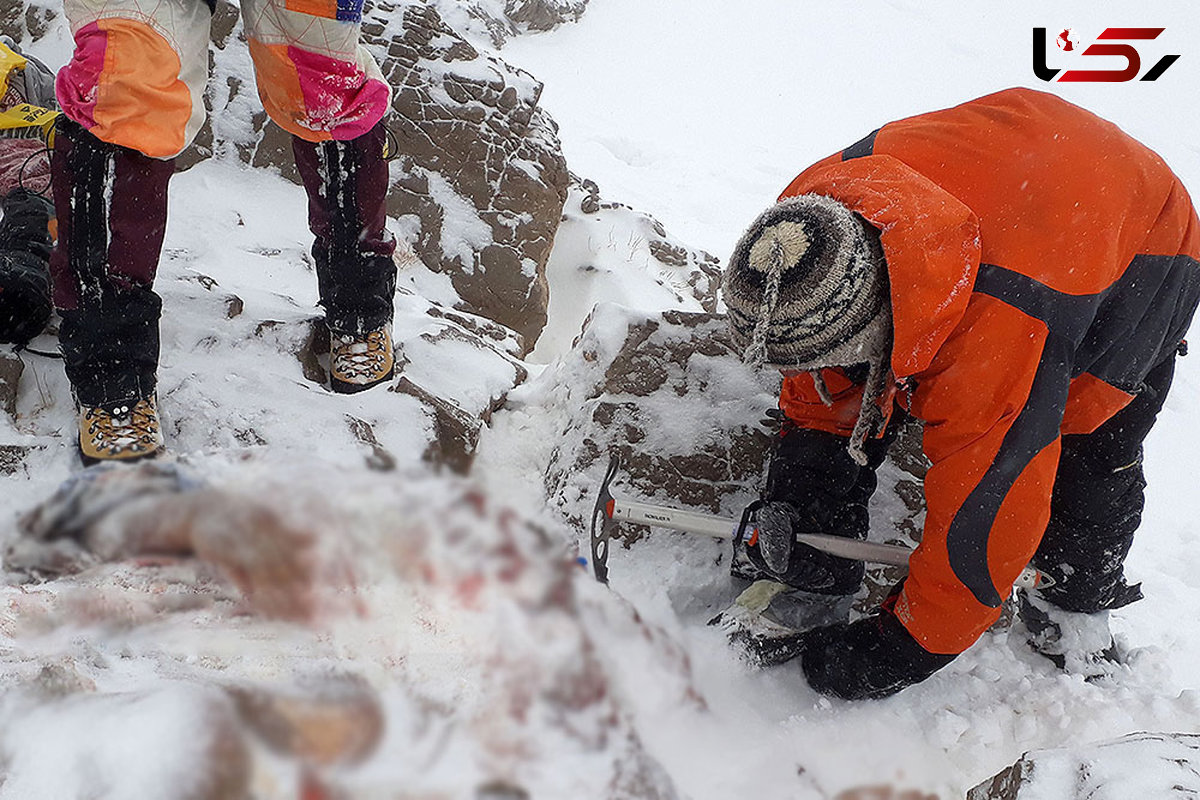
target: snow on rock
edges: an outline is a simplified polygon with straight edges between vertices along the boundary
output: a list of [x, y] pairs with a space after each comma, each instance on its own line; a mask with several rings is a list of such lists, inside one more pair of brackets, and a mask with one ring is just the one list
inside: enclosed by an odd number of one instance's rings
[[[661, 635], [579, 569], [554, 524], [508, 506], [477, 485], [418, 473], [341, 473], [315, 461], [258, 453], [202, 456], [82, 472], [57, 495], [27, 511], [15, 537], [26, 540], [10, 583], [0, 588], [0, 670], [9, 689], [0, 705], [0, 797], [84, 798], [101, 780], [110, 798], [463, 797], [561, 797], [675, 800], [674, 784], [644, 745], [624, 691], [611, 677], [630, 657], [659, 661], [676, 703], [696, 705], [688, 664]], [[226, 789], [202, 793], [195, 785], [224, 775]], [[81, 557], [64, 562], [64, 547]], [[294, 614], [279, 613], [290, 598]], [[302, 794], [315, 785], [325, 794]], [[633, 639], [618, 652], [613, 643]]]
[[16, 409], [16, 401], [20, 378], [24, 370], [24, 364], [12, 347], [7, 345], [0, 348], [0, 410], [10, 417], [15, 417]]
[[55, 20], [60, 18], [61, 4], [43, 0], [43, 2], [28, 2], [6, 3], [0, 10], [0, 36], [7, 36], [19, 44], [29, 40], [38, 40], [47, 34]]
[[[316, 453], [338, 467], [387, 470], [427, 463], [462, 473], [470, 468], [480, 431], [513, 388], [526, 380], [528, 368], [517, 358], [522, 349], [517, 333], [491, 320], [435, 303], [403, 289], [396, 295], [393, 334], [397, 355], [397, 376], [388, 386], [354, 396], [335, 395], [327, 389], [328, 336], [318, 318], [316, 283], [307, 249], [303, 191], [275, 175], [230, 161], [210, 159], [172, 180], [172, 216], [156, 286], [164, 301], [158, 395], [168, 449], [176, 453], [272, 449], [283, 452]], [[24, 370], [16, 389], [14, 419], [0, 413], [0, 479], [11, 474], [13, 496], [34, 499], [47, 493], [76, 466], [74, 403], [59, 361], [23, 352]], [[178, 201], [213, 193], [239, 196], [237, 210]], [[52, 335], [34, 341], [37, 350], [53, 351], [57, 345]]]
[[464, 309], [507, 325], [524, 337], [526, 349], [531, 348], [545, 325], [548, 294], [544, 271], [566, 198], [569, 178], [553, 122], [538, 105], [542, 85], [530, 75], [476, 48], [447, 26], [432, 6], [380, 3], [364, 19], [364, 38], [380, 51], [382, 68], [394, 90], [392, 125], [397, 134], [398, 150], [388, 202], [389, 215], [417, 220], [410, 244], [429, 270], [448, 275]]
[[602, 200], [596, 182], [574, 179], [546, 270], [551, 287], [547, 325], [529, 360], [545, 364], [566, 351], [593, 307], [599, 302], [612, 302], [648, 311], [670, 308], [687, 311], [717, 312], [720, 269], [718, 260], [706, 252], [694, 250], [670, 235], [655, 218], [618, 203]]
[[1140, 732], [1093, 744], [1029, 752], [1012, 766], [971, 790], [966, 800], [1130, 800], [1173, 800], [1200, 794], [1200, 733], [1154, 733]]
[[611, 453], [620, 456], [627, 485], [640, 498], [688, 506], [712, 512], [732, 513], [747, 502], [762, 471], [769, 437], [760, 422], [776, 401], [761, 374], [744, 366], [730, 348], [723, 317], [694, 312], [642, 312], [604, 303], [595, 308], [574, 350], [539, 378], [564, 387], [557, 401], [572, 412], [567, 428], [546, 469], [546, 489], [553, 503], [578, 525], [585, 518]]
[[163, 681], [158, 687], [126, 691], [65, 690], [49, 669], [30, 685], [0, 698], [0, 798], [81, 798], [101, 796], [113, 800], [135, 800], [148, 797], [199, 800], [233, 800], [246, 797], [250, 781], [250, 757], [232, 701], [222, 690], [204, 685]]
[[[736, 518], [760, 492], [770, 454], [771, 425], [766, 415], [777, 406], [778, 374], [747, 368], [733, 351], [724, 315], [678, 311], [647, 312], [609, 304], [596, 306], [573, 350], [541, 374], [532, 390], [545, 389], [552, 397], [542, 402], [565, 414], [561, 442], [554, 448], [545, 471], [546, 494], [574, 528], [582, 532], [589, 522], [596, 490], [611, 454], [621, 460], [618, 496]], [[913, 547], [919, 540], [924, 515], [923, 480], [927, 464], [921, 449], [921, 426], [907, 419], [878, 474], [880, 489], [872, 499], [873, 539]], [[874, 609], [903, 573], [899, 568], [872, 565], [857, 605], [861, 610]], [[639, 526], [624, 525], [627, 543], [638, 540], [645, 531]]]
[[586, 9], [588, 0], [506, 0], [506, 13], [514, 22], [528, 30], [545, 31], [552, 29], [563, 23], [577, 21]]
[[[470, 469], [480, 430], [504, 401], [508, 392], [527, 378], [528, 371], [511, 350], [514, 344], [511, 330], [482, 318], [447, 310], [404, 292], [397, 297], [397, 313], [393, 328], [396, 351], [396, 377], [387, 390], [419, 402], [425, 417], [428, 442], [421, 452], [422, 459], [464, 475]], [[323, 386], [328, 379], [329, 336], [320, 318], [310, 318], [293, 323], [263, 322], [256, 328], [256, 335], [268, 337], [294, 353], [306, 380]], [[391, 469], [397, 460], [377, 438], [372, 424], [348, 414], [346, 418], [354, 437], [372, 451], [367, 461], [377, 468]]]
[[475, 39], [486, 39], [496, 47], [501, 47], [514, 36], [531, 31], [549, 31], [563, 24], [577, 21], [586, 9], [588, 0], [433, 0], [432, 4], [450, 25]]

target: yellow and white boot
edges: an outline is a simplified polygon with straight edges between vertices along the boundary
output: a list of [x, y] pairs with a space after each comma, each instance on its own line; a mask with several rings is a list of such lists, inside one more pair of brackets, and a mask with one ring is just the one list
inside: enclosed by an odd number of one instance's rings
[[82, 408], [79, 419], [79, 447], [83, 462], [88, 465], [104, 462], [122, 461], [126, 462], [155, 457], [164, 450], [164, 441], [157, 410], [156, 398], [152, 396], [144, 399], [121, 401], [107, 405]]
[[392, 378], [395, 370], [394, 349], [389, 325], [361, 334], [344, 334], [331, 332], [330, 361], [332, 391], [345, 394], [355, 393], [371, 388]]

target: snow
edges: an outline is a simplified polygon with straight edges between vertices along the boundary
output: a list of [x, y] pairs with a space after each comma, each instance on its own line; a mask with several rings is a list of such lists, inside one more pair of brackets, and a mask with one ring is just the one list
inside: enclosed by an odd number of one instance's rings
[[686, 287], [675, 287], [673, 273], [654, 258], [649, 249], [646, 220], [626, 209], [604, 210], [593, 215], [579, 212], [580, 190], [572, 188], [546, 269], [547, 279], [551, 285], [547, 324], [528, 360], [534, 363], [547, 363], [570, 350], [585, 318], [598, 303], [607, 302], [641, 310], [672, 308], [701, 312], [701, 303], [689, 296]]
[[[1200, 80], [1194, 3], [1162, 0], [1149, 10], [1115, 2], [969, 4], [942, 0], [890, 0], [867, 7], [774, 0], [732, 4], [713, 0], [594, 0], [578, 24], [511, 40], [500, 55], [545, 83], [541, 102], [557, 123], [571, 170], [600, 183], [604, 196], [652, 214], [687, 244], [725, 256], [742, 231], [800, 169], [894, 118], [952, 104], [1014, 84], [1046, 89], [1030, 69], [1030, 28], [1071, 29], [1086, 42], [1108, 25], [1166, 26], [1146, 53], [1183, 55], [1156, 83], [1053, 85], [1050, 89], [1101, 114], [1155, 148], [1200, 196], [1200, 107], [1193, 90]], [[1127, 567], [1148, 598], [1112, 614], [1117, 639], [1132, 651], [1130, 666], [1096, 682], [1061, 674], [1004, 632], [990, 633], [943, 672], [889, 700], [848, 704], [821, 698], [807, 688], [796, 663], [761, 672], [744, 665], [705, 621], [732, 597], [727, 576], [711, 568], [717, 545], [662, 532], [612, 556], [612, 589], [575, 578], [581, 616], [623, 719], [687, 798], [829, 798], [856, 786], [887, 785], [955, 798], [1033, 749], [1091, 746], [1135, 731], [1196, 731], [1200, 713], [1200, 530], [1192, 460], [1200, 445], [1200, 358], [1181, 359], [1173, 391], [1146, 448], [1147, 512]], [[311, 635], [218, 613], [222, 603], [181, 618], [154, 604], [196, 581], [211, 591], [214, 578], [179, 567], [151, 575], [128, 563], [87, 573], [109, 620], [51, 625], [72, 588], [63, 581], [5, 596], [0, 608], [0, 687], [16, 687], [36, 676], [42, 663], [66, 662], [105, 693], [140, 692], [127, 708], [112, 693], [28, 707], [22, 694], [0, 702], [6, 780], [0, 780], [0, 798], [86, 797], [98, 762], [114, 797], [167, 797], [193, 766], [178, 754], [206, 707], [204, 691], [164, 683], [170, 675], [223, 674], [243, 679], [288, 676], [298, 665], [333, 664], [360, 671], [381, 687], [392, 728], [357, 778], [362, 785], [465, 790], [488, 771], [461, 718], [430, 724], [427, 709], [461, 704], [478, 728], [487, 729], [489, 693], [511, 689], [491, 669], [500, 632], [529, 661], [506, 665], [520, 675], [567, 668], [580, 630], [559, 618], [525, 629], [517, 605], [500, 604], [507, 623], [498, 632], [433, 588], [416, 626], [408, 618], [423, 583], [384, 577], [368, 595], [374, 616]], [[332, 396], [307, 382], [293, 354], [316, 310], [303, 192], [271, 173], [213, 160], [175, 177], [159, 289], [165, 300], [161, 398], [171, 449], [249, 481], [233, 454], [270, 452], [307, 476], [281, 492], [350, 491], [369, 452], [349, 419], [365, 421], [405, 475], [419, 469], [429, 421], [415, 398], [379, 390], [349, 397]], [[562, 531], [545, 513], [544, 472], [569, 415], [575, 374], [563, 360], [595, 304], [603, 304], [591, 335], [598, 346], [619, 347], [623, 308], [698, 308], [655, 272], [632, 216], [600, 228], [576, 216], [566, 220], [550, 262], [551, 322], [526, 365], [532, 374], [483, 432], [473, 473], [488, 493]], [[22, 473], [0, 477], [0, 526], [47, 496], [74, 469], [70, 394], [59, 363], [28, 355], [16, 426], [0, 413], [0, 444], [35, 445]], [[481, 411], [513, 372], [500, 355], [453, 346], [413, 350], [424, 387]], [[604, 797], [601, 766], [552, 741], [560, 732], [535, 713], [527, 722], [524, 744], [552, 755], [525, 776], [541, 797]], [[453, 305], [450, 281], [411, 262], [402, 267], [396, 338], [410, 340], [437, 332], [422, 313], [428, 300]], [[473, 212], [447, 200], [447, 241], [465, 253], [491, 240]], [[67, 60], [66, 40], [58, 34], [33, 51], [53, 66]], [[671, 441], [705, 432], [680, 419], [655, 435]], [[388, 489], [378, 488], [359, 512], [391, 512]], [[446, 489], [413, 481], [416, 496], [444, 504]], [[1169, 787], [1176, 765], [1136, 766]], [[226, 316], [231, 293], [245, 303], [241, 315]], [[32, 616], [37, 636], [17, 635]], [[245, 125], [228, 109], [221, 125]]]
[[430, 197], [442, 207], [444, 217], [442, 237], [442, 248], [447, 257], [457, 260], [465, 273], [470, 274], [474, 272], [475, 254], [493, 243], [492, 230], [478, 215], [477, 211], [467, 200], [456, 193], [445, 178], [438, 174], [427, 172]]
[[[193, 790], [196, 784], [206, 781], [200, 765], [169, 759], [147, 764], [142, 755], [156, 750], [171, 751], [211, 735], [203, 723], [212, 702], [222, 702], [220, 697], [192, 686], [167, 684], [143, 695], [76, 696], [58, 703], [44, 703], [22, 711], [19, 724], [11, 724], [4, 729], [4, 747], [11, 759], [6, 769], [9, 779], [2, 785], [5, 798], [84, 797], [98, 791], [115, 800], [134, 800], [148, 796], [165, 797]], [[178, 719], [193, 723], [192, 727], [178, 725]]]

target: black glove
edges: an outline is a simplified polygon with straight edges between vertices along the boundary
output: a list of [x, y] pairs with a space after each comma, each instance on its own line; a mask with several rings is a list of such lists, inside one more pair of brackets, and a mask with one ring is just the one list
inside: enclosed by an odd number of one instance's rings
[[[795, 533], [817, 533], [865, 540], [869, 526], [867, 505], [876, 486], [875, 469], [880, 465], [894, 434], [867, 443], [868, 465], [862, 468], [848, 455], [848, 438], [823, 431], [801, 428], [786, 420], [769, 467], [763, 507], [758, 512], [759, 543], [745, 547], [746, 558], [757, 571], [800, 590], [830, 595], [853, 594], [859, 589], [865, 571], [861, 562], [835, 557], [794, 542]], [[735, 551], [735, 576], [757, 578], [738, 570], [739, 560]]]
[[820, 693], [850, 700], [884, 698], [925, 679], [954, 660], [957, 656], [929, 653], [913, 638], [895, 616], [887, 610], [882, 609], [873, 615], [850, 623], [816, 628], [804, 634], [800, 649], [803, 671], [811, 687]]
[[746, 557], [761, 572], [797, 589], [820, 594], [839, 595], [855, 594], [861, 584], [865, 569], [861, 562], [830, 555], [794, 541], [796, 533], [826, 533], [858, 539], [866, 539], [866, 521], [865, 508], [858, 511], [856, 507], [843, 507], [834, 515], [827, 515], [832, 527], [818, 528], [812, 514], [804, 515], [789, 503], [782, 501], [766, 502], [758, 511], [755, 520], [756, 537], [745, 547]]

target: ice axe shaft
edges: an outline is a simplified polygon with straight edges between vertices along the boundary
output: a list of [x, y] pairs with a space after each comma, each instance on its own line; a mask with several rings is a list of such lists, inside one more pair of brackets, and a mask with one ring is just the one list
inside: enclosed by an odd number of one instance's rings
[[[696, 512], [613, 498], [607, 512], [608, 518], [731, 540], [738, 534], [739, 520]], [[796, 541], [835, 556], [885, 565], [906, 566], [912, 551], [902, 546], [850, 539], [824, 534], [798, 533]]]
[[[592, 566], [597, 580], [606, 584], [608, 580], [607, 560], [610, 540], [617, 531], [617, 521], [623, 521], [731, 540], [738, 535], [743, 523], [739, 520], [692, 511], [614, 498], [610, 488], [620, 466], [619, 458], [613, 454], [599, 490], [593, 513], [591, 531]], [[823, 534], [800, 533], [795, 536], [798, 542], [838, 557], [879, 564], [906, 567], [913, 551], [902, 546], [850, 539]], [[1013, 585], [1023, 588], [1053, 585], [1050, 579], [1032, 567], [1025, 567]]]

